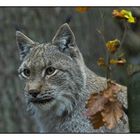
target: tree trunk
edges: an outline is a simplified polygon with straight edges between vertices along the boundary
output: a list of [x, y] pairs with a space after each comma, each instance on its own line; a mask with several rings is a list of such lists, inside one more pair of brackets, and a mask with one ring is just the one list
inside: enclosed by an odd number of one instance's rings
[[135, 133], [139, 133], [140, 131], [140, 65], [133, 65], [130, 70], [131, 72], [131, 74], [129, 78], [128, 85], [128, 114], [129, 120], [130, 132]]

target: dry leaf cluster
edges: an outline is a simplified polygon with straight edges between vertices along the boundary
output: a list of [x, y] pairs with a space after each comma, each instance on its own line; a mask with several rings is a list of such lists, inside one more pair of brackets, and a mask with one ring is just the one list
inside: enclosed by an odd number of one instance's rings
[[99, 93], [95, 93], [91, 94], [91, 95], [88, 100], [86, 104], [87, 111], [86, 113], [90, 121], [95, 129], [97, 129], [105, 125], [108, 129], [110, 129], [115, 128], [119, 121], [123, 116], [123, 107], [121, 103], [117, 98], [117, 94], [121, 89], [117, 84], [109, 80], [107, 83], [107, 88]]
[[[109, 67], [110, 63], [111, 64], [115, 65], [113, 64], [117, 65], [124, 65], [126, 63], [126, 59], [122, 57], [125, 55], [123, 53], [123, 56], [118, 56], [118, 58], [117, 59], [113, 59], [113, 57], [111, 60], [111, 57], [108, 63], [106, 63], [103, 57], [100, 57], [97, 62], [98, 65], [101, 66], [105, 67]], [[109, 53], [111, 54], [115, 54], [120, 46], [120, 41], [118, 39], [114, 39], [114, 40], [109, 41], [106, 43], [106, 47]]]
[[114, 9], [116, 10], [113, 10], [112, 14], [114, 17], [127, 20], [129, 23], [135, 23], [136, 21], [136, 20], [133, 16], [131, 11], [125, 10], [124, 9], [120, 10], [121, 11]]

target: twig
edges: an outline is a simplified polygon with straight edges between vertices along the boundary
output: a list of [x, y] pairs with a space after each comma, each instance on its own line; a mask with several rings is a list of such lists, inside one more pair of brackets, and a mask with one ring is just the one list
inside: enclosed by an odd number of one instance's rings
[[110, 79], [111, 77], [111, 72], [110, 59], [111, 57], [109, 53], [107, 53], [107, 66], [106, 75], [106, 79]]
[[120, 48], [121, 48], [126, 36], [127, 31], [128, 27], [127, 29], [127, 24], [128, 23], [124, 22], [124, 31], [120, 44]]
[[110, 61], [110, 57], [111, 57], [109, 52], [107, 51], [106, 46], [106, 40], [104, 34], [104, 15], [102, 11], [101, 10], [100, 8], [99, 10], [101, 18], [101, 23], [102, 25], [101, 30], [97, 30], [97, 31], [101, 36], [104, 43], [106, 55], [106, 67], [107, 65], [106, 70], [106, 78], [107, 80], [110, 79], [111, 74], [110, 76], [111, 70]]
[[[97, 29], [97, 31], [101, 36], [102, 39], [104, 43], [104, 45], [106, 45], [106, 41], [103, 33], [101, 30]], [[106, 50], [106, 49], [105, 48], [105, 50]]]

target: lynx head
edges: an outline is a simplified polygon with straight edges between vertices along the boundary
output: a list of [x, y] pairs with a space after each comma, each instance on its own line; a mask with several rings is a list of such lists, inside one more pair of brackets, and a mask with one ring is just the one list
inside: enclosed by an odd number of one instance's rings
[[56, 113], [57, 116], [61, 116], [65, 114], [68, 114], [72, 112], [80, 96], [79, 95], [85, 84], [84, 62], [81, 54], [76, 44], [74, 35], [68, 24], [63, 24], [58, 30], [56, 34], [50, 43], [45, 43], [41, 44], [33, 41], [26, 36], [22, 33], [18, 31], [16, 33], [17, 44], [19, 49], [21, 64], [18, 70], [20, 77], [25, 80], [25, 93], [27, 100], [37, 108], [43, 111], [52, 110]]

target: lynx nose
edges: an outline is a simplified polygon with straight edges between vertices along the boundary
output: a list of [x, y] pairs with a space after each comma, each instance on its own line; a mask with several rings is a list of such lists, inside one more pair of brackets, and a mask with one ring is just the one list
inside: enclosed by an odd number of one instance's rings
[[40, 92], [39, 90], [29, 90], [29, 94], [33, 97], [36, 98], [37, 96]]

